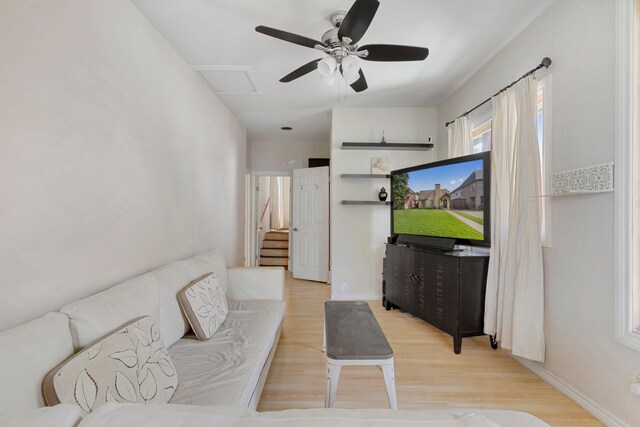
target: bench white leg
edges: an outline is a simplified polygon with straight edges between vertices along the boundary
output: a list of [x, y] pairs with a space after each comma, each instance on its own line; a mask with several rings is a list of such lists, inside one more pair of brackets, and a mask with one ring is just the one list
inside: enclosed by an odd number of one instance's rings
[[326, 323], [323, 323], [323, 337], [322, 352], [326, 352]]
[[325, 398], [325, 408], [331, 408], [334, 406], [341, 368], [341, 365], [335, 365], [327, 363], [326, 387]]
[[391, 363], [381, 365], [383, 372], [386, 388], [391, 409], [397, 409], [397, 402], [395, 382], [395, 377], [393, 359], [391, 359]]

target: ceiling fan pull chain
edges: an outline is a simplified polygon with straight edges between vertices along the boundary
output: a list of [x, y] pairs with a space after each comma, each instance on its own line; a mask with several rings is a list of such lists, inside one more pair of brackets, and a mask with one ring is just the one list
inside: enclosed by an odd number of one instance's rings
[[347, 89], [346, 82], [344, 78], [341, 73], [340, 78], [341, 78], [342, 94], [343, 102], [346, 102], [347, 93]]
[[344, 99], [345, 103], [348, 103], [349, 99], [350, 92], [349, 91], [350, 86], [345, 77], [344, 82], [344, 91], [345, 89], [344, 95]]

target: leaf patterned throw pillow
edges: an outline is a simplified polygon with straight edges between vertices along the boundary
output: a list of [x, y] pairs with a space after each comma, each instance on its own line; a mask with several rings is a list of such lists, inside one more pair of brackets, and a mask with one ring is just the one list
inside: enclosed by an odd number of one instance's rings
[[208, 273], [203, 276], [193, 281], [178, 293], [178, 300], [197, 338], [203, 341], [211, 338], [224, 321], [229, 311], [225, 295], [223, 290], [219, 285], [214, 273]]
[[143, 317], [127, 324], [94, 344], [78, 353], [50, 372], [46, 377], [43, 384], [43, 393], [47, 404], [51, 406], [59, 403], [79, 405], [85, 413], [91, 413], [103, 404], [113, 402], [136, 403], [168, 403], [176, 390], [178, 383], [175, 367], [161, 339], [158, 324], [150, 317]]

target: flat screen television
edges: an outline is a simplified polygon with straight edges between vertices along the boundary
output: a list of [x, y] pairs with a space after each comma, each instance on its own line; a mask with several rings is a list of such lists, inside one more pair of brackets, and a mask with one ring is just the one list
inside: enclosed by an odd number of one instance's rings
[[422, 236], [432, 238], [455, 239], [456, 243], [461, 245], [490, 246], [490, 152], [475, 154], [393, 171], [391, 175], [391, 228], [392, 236]]

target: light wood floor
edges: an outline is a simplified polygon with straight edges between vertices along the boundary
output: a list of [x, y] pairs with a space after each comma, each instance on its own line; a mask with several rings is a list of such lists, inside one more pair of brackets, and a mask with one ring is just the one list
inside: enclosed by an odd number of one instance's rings
[[[394, 350], [398, 405], [399, 409], [464, 408], [487, 408], [523, 411], [537, 416], [553, 426], [603, 426], [598, 421], [572, 401], [556, 390], [502, 351], [491, 349], [487, 337], [464, 338], [460, 356], [453, 353], [451, 338], [425, 322], [399, 310], [386, 312], [379, 302], [369, 302], [373, 311]], [[322, 342], [323, 302], [330, 299], [330, 286], [313, 282], [297, 280], [288, 277], [285, 296], [288, 303], [281, 337], [260, 402], [258, 411], [266, 411], [299, 408], [320, 408], [324, 406], [325, 372], [325, 358], [321, 350]], [[342, 368], [336, 403], [337, 408], [388, 408], [388, 403], [381, 371], [375, 367], [354, 367]]]

